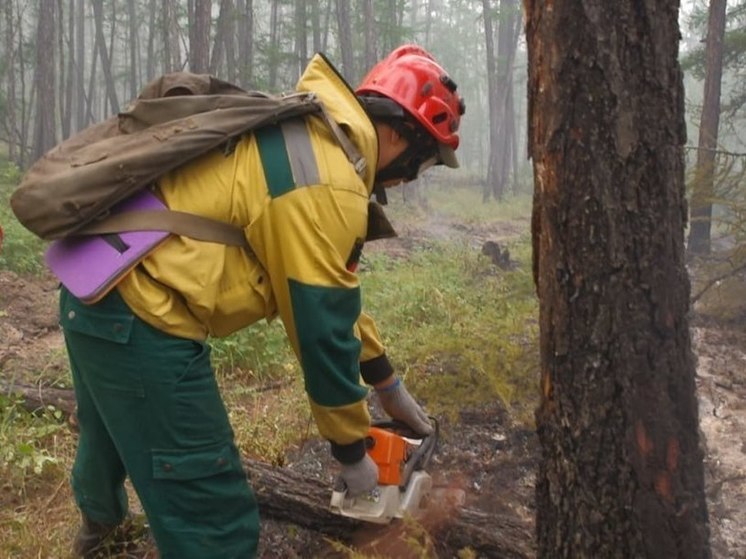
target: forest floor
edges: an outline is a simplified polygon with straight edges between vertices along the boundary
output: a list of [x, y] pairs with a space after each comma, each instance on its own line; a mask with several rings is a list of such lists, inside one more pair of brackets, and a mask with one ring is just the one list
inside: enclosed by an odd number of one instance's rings
[[[713, 556], [717, 559], [746, 558], [746, 309], [722, 319], [697, 311], [691, 319], [693, 345], [698, 360], [697, 373], [702, 433], [706, 446], [706, 484], [710, 518]], [[511, 516], [533, 534], [534, 500], [534, 474], [540, 450], [536, 436], [526, 421], [536, 403], [528, 402], [525, 409], [507, 409], [498, 402], [475, 409], [463, 409], [457, 419], [441, 424], [441, 442], [429, 469], [436, 485], [463, 490], [468, 508]], [[24, 383], [26, 373], [65, 367], [63, 344], [57, 324], [56, 287], [53, 278], [31, 279], [0, 271], [0, 380]], [[318, 533], [266, 519], [263, 524], [260, 546], [262, 558], [340, 557], [345, 555]], [[403, 230], [399, 238], [376, 244], [376, 249], [403, 257], [422, 240], [436, 236], [467, 236], [477, 251], [485, 240], [499, 241], [526, 233], [528, 225], [525, 221], [514, 221], [490, 230], [431, 224], [431, 228]], [[286, 466], [310, 476], [324, 475], [329, 459], [326, 445], [320, 441], [310, 441], [289, 454]], [[4, 491], [0, 496], [0, 509], [21, 508], [28, 505]], [[411, 554], [400, 548], [384, 556], [402, 558]], [[363, 543], [367, 534], [361, 533], [351, 539], [357, 544]], [[68, 488], [59, 489], [57, 498], [70, 497]], [[148, 549], [144, 549], [135, 556], [144, 557]], [[37, 498], [51, 501], [51, 497], [44, 495]], [[429, 535], [437, 543], [437, 532]]]

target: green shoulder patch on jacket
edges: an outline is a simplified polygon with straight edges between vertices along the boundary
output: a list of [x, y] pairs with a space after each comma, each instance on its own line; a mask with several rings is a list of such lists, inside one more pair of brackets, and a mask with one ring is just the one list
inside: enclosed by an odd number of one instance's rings
[[292, 119], [278, 125], [268, 126], [258, 130], [255, 134], [267, 185], [270, 194], [274, 199], [292, 190], [297, 186], [313, 185], [319, 182], [319, 173], [310, 138], [303, 119]]

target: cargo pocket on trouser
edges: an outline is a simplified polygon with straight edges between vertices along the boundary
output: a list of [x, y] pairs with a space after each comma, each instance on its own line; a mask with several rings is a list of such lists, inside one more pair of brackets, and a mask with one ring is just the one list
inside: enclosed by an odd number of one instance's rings
[[248, 483], [236, 447], [231, 442], [186, 451], [158, 449], [152, 451], [153, 492], [148, 492], [150, 502], [144, 504], [162, 559], [204, 559], [241, 559], [255, 557], [258, 540], [259, 518], [256, 502]]

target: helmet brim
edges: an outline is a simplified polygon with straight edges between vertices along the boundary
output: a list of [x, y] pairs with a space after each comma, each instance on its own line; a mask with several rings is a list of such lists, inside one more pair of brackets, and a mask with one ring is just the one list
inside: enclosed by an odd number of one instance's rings
[[455, 153], [455, 150], [446, 144], [438, 143], [439, 161], [448, 167], [453, 168], [459, 168], [460, 165]]

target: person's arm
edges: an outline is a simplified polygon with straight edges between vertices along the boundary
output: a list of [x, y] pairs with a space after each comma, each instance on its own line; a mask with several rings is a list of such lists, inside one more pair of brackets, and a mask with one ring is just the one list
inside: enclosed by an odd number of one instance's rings
[[280, 316], [301, 365], [312, 412], [321, 435], [331, 442], [333, 455], [344, 464], [356, 463], [365, 456], [364, 441], [370, 422], [366, 400], [367, 390], [360, 382], [360, 342], [353, 332], [361, 310], [360, 288], [357, 275], [347, 269], [346, 262], [357, 241], [365, 236], [368, 201], [352, 192], [336, 190], [325, 186], [306, 186], [295, 188], [270, 200], [261, 215], [249, 228], [249, 241], [267, 270]]
[[404, 422], [417, 432], [424, 435], [432, 433], [432, 425], [427, 415], [408, 392], [399, 378], [394, 374], [394, 370], [386, 355], [384, 346], [373, 319], [365, 313], [361, 313], [357, 326], [362, 345], [360, 361], [361, 376], [366, 383], [373, 386], [385, 412], [394, 419]]
[[360, 357], [360, 367], [361, 375], [366, 384], [376, 387], [383, 386], [393, 381], [392, 377], [394, 370], [386, 355], [384, 346], [374, 320], [367, 313], [362, 312], [357, 322], [357, 327], [362, 346]]

